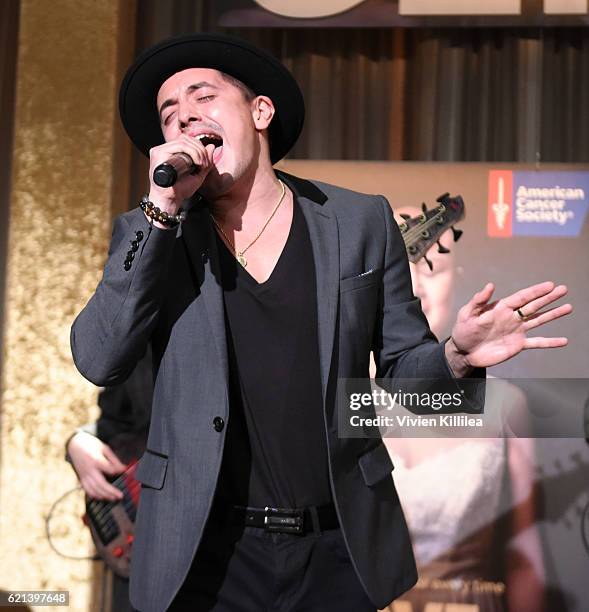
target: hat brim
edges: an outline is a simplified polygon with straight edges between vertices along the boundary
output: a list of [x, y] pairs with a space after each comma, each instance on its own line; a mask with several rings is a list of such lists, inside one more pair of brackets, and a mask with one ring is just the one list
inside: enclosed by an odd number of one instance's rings
[[164, 81], [177, 72], [190, 68], [212, 68], [223, 72], [243, 82], [257, 95], [267, 95], [274, 103], [275, 113], [269, 128], [270, 155], [273, 164], [284, 157], [295, 143], [302, 129], [305, 113], [303, 96], [294, 78], [284, 65], [268, 53], [239, 38], [217, 34], [195, 34], [168, 39], [150, 48], [139, 56], [128, 70], [122, 82], [119, 94], [119, 109], [122, 122], [130, 138], [137, 148], [148, 157], [150, 148], [164, 143], [156, 104], [157, 94]]

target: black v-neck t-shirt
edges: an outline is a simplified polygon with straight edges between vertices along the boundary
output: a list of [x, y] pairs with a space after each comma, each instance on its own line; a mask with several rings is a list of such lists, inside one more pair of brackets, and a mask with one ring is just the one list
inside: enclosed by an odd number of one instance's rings
[[269, 278], [260, 284], [238, 262], [217, 233], [217, 244], [221, 264], [230, 375], [230, 411], [218, 491], [219, 498], [228, 503], [258, 507], [273, 506], [294, 508], [330, 503], [332, 499], [329, 480], [326, 436], [323, 415], [318, 340], [316, 280], [312, 247], [304, 215], [295, 197], [291, 227], [283, 250]]

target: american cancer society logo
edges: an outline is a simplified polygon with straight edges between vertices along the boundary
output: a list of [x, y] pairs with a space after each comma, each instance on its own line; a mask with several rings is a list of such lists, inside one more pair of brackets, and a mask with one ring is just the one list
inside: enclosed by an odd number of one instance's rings
[[557, 172], [493, 170], [489, 172], [488, 235], [492, 237], [533, 236], [578, 236], [581, 231], [589, 205], [589, 172], [579, 172], [565, 171]]

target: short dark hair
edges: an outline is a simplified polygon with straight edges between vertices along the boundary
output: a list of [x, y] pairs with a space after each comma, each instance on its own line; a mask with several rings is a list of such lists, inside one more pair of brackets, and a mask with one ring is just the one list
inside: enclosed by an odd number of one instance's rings
[[251, 102], [255, 98], [257, 94], [249, 87], [244, 83], [238, 79], [224, 72], [219, 71], [223, 79], [234, 86], [239, 89], [247, 102]]

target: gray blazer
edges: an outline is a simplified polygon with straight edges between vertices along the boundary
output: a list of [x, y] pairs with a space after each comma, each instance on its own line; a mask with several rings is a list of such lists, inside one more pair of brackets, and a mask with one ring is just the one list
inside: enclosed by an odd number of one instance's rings
[[[139, 208], [117, 217], [102, 279], [95, 292], [72, 326], [71, 345], [76, 367], [89, 380], [100, 386], [119, 384], [128, 376], [151, 342], [154, 358], [155, 390], [147, 448], [136, 473], [142, 485], [134, 546], [130, 593], [132, 604], [143, 612], [161, 612], [168, 607], [184, 581], [200, 541], [216, 487], [226, 430], [213, 425], [216, 416], [228, 421], [228, 365], [222, 289], [214, 231], [207, 207], [196, 204], [177, 231], [152, 228]], [[355, 569], [374, 606], [384, 607], [415, 583], [417, 576], [408, 531], [391, 475], [393, 465], [381, 439], [338, 439], [334, 389], [338, 378], [368, 378], [370, 350], [374, 351], [378, 377], [452, 377], [442, 348], [429, 329], [418, 300], [413, 297], [405, 247], [388, 202], [381, 196], [368, 196], [322, 183], [309, 181], [279, 173], [297, 197], [308, 226], [316, 266], [319, 348], [331, 487], [342, 530]]]

